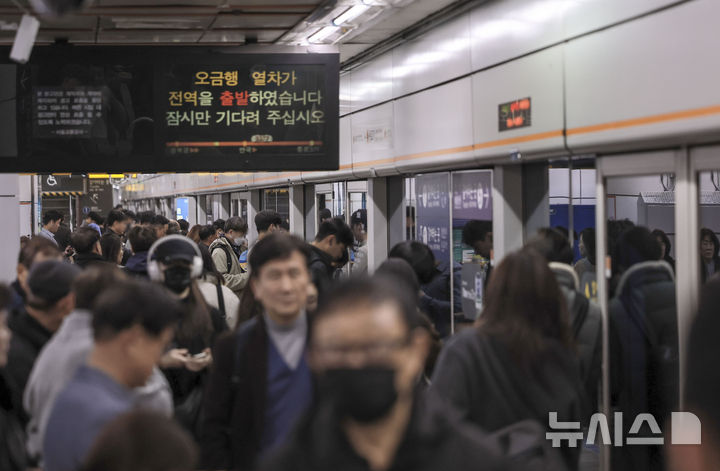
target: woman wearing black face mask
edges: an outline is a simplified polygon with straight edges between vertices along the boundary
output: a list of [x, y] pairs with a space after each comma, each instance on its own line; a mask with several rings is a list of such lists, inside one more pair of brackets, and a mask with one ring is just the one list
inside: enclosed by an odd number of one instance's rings
[[212, 362], [211, 348], [217, 336], [227, 329], [227, 325], [218, 310], [208, 305], [198, 287], [197, 280], [202, 272], [202, 260], [198, 248], [190, 239], [180, 236], [168, 236], [157, 241], [148, 253], [149, 265], [148, 273], [153, 281], [161, 282], [180, 299], [185, 308], [185, 314], [178, 324], [174, 338], [167, 353], [160, 360], [160, 367], [167, 378], [173, 392], [176, 419], [197, 437], [198, 418], [202, 399], [203, 383]]

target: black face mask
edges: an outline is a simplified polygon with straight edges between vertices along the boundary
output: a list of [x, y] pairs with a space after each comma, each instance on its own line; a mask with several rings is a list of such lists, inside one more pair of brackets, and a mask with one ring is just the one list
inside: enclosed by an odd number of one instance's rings
[[357, 369], [349, 368], [328, 369], [321, 378], [319, 384], [321, 392], [326, 398], [334, 402], [337, 411], [340, 415], [349, 417], [359, 422], [372, 422], [386, 415], [397, 401], [398, 395], [395, 385], [395, 370], [389, 367], [375, 366]]
[[171, 266], [164, 271], [164, 284], [172, 291], [179, 294], [181, 293], [190, 286], [192, 281], [190, 268], [181, 265], [179, 266]]

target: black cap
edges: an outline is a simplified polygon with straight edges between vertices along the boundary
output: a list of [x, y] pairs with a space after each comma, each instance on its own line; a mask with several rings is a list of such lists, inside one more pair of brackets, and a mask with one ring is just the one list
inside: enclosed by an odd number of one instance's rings
[[363, 223], [363, 226], [367, 226], [367, 210], [365, 209], [359, 209], [352, 213], [350, 220], [351, 224], [351, 225]]
[[56, 302], [67, 295], [71, 290], [72, 283], [77, 275], [81, 273], [81, 269], [72, 264], [55, 260], [46, 260], [33, 265], [29, 274], [28, 283], [32, 296], [49, 304]]
[[185, 261], [189, 263], [193, 263], [193, 258], [198, 255], [192, 240], [182, 236], [177, 237], [171, 236], [159, 240], [151, 258], [166, 264], [177, 261]]

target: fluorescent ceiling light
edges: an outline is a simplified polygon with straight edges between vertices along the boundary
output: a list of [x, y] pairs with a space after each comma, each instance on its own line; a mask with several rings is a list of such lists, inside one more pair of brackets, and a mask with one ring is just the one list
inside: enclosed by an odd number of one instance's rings
[[340, 28], [336, 26], [326, 26], [319, 30], [309, 37], [308, 36], [308, 41], [312, 43], [320, 42], [333, 34], [339, 30]]
[[370, 6], [362, 4], [358, 4], [348, 9], [336, 18], [333, 20], [333, 24], [337, 26], [350, 22], [370, 9]]

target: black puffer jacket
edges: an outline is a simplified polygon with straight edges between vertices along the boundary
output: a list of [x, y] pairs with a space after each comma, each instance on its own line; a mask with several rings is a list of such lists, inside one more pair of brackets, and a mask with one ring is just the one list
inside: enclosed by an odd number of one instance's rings
[[576, 341], [581, 370], [582, 379], [587, 393], [589, 410], [590, 415], [598, 410], [598, 392], [601, 373], [602, 357], [602, 318], [599, 306], [585, 297], [578, 289], [577, 277], [572, 267], [561, 263], [551, 262], [550, 267], [555, 275], [559, 286], [565, 298], [569, 315], [569, 320], [575, 341]]
[[[651, 413], [660, 427], [677, 403], [679, 382], [678, 337], [675, 285], [671, 269], [665, 262], [652, 261], [635, 264], [621, 275], [617, 286], [616, 295], [609, 303], [610, 327], [610, 350], [611, 400], [614, 410], [623, 412], [623, 416], [631, 418], [622, 421], [626, 437], [634, 419], [639, 413]], [[662, 450], [660, 446], [634, 446], [613, 448], [613, 469], [624, 470], [651, 469], [663, 469]]]

